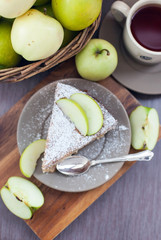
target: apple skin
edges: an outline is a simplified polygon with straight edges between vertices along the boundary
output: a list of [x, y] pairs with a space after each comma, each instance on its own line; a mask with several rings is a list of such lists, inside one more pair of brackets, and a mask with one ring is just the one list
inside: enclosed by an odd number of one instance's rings
[[52, 0], [52, 5], [54, 14], [57, 20], [66, 28], [73, 31], [79, 31], [91, 25], [97, 18], [98, 17], [101, 10], [102, 4], [102, 0]]
[[54, 18], [54, 15], [51, 4], [49, 3], [47, 4], [46, 4], [38, 6], [35, 5], [34, 9], [36, 9], [43, 13], [44, 14], [49, 16], [53, 18]]
[[15, 19], [15, 20], [12, 27], [11, 36], [11, 40], [14, 50], [19, 54], [23, 56], [26, 60], [30, 61], [34, 61], [43, 59], [48, 57], [55, 53], [60, 47], [63, 41], [64, 36], [64, 32], [63, 28], [59, 22], [55, 19], [46, 15], [35, 9], [31, 9], [23, 15]]
[[117, 66], [118, 62], [118, 58], [116, 50], [112, 44], [105, 40], [101, 39], [91, 39], [85, 47], [76, 55], [75, 60], [77, 70], [81, 77], [87, 79], [87, 80], [96, 81], [102, 80], [109, 76], [113, 73]]
[[14, 18], [19, 16], [23, 14], [27, 11], [33, 6], [36, 1], [37, 0], [29, 0], [25, 1], [19, 0], [12, 0], [8, 1], [4, 0], [0, 0], [0, 14], [2, 17], [9, 18]]
[[3, 19], [0, 23], [0, 67], [1, 69], [10, 67], [14, 67], [18, 65], [21, 60], [21, 56], [16, 53], [13, 48], [11, 42], [11, 31], [12, 25], [4, 20]]
[[79, 32], [75, 31], [67, 30], [69, 29], [64, 28], [64, 37], [63, 42], [61, 46], [61, 48], [62, 48], [68, 45], [76, 36]]
[[46, 4], [50, 2], [50, 0], [36, 0], [35, 4], [34, 5], [34, 6], [38, 6]]
[[[65, 28], [64, 29], [64, 35], [63, 44], [62, 42], [61, 48], [62, 48], [68, 45], [76, 36], [79, 32], [77, 31], [72, 31]], [[51, 4], [49, 4], [51, 3], [39, 6], [38, 6], [33, 7], [46, 15], [50, 16], [51, 17], [55, 18], [52, 8]]]

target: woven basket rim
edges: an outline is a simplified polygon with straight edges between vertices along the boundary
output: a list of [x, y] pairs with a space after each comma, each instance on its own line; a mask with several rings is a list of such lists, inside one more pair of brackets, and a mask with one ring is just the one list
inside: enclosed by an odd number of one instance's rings
[[72, 57], [78, 53], [89, 41], [92, 37], [97, 29], [100, 23], [101, 16], [101, 12], [98, 17], [94, 23], [85, 29], [80, 32], [68, 45], [60, 49], [54, 54], [44, 59], [37, 61], [18, 67], [9, 68], [3, 69], [0, 70], [0, 83], [5, 82], [18, 82], [34, 76], [39, 73], [44, 72], [50, 69], [60, 63]]

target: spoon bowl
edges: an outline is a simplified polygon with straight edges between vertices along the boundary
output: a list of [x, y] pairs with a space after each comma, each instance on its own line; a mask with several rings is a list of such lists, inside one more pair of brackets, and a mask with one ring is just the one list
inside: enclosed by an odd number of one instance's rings
[[88, 171], [90, 167], [98, 164], [111, 163], [123, 161], [123, 162], [128, 161], [150, 161], [154, 155], [154, 153], [148, 150], [146, 150], [144, 151], [119, 157], [106, 159], [100, 160], [90, 160], [87, 158], [83, 156], [76, 156], [76, 155], [68, 157], [61, 162], [56, 165], [56, 169], [62, 174], [72, 176], [79, 175]]

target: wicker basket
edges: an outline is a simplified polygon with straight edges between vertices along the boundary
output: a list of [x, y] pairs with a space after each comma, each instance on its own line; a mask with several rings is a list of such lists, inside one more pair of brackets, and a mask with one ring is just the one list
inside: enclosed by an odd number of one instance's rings
[[18, 82], [31, 77], [37, 74], [45, 71], [70, 58], [78, 53], [88, 42], [90, 40], [97, 29], [99, 25], [101, 17], [101, 13], [97, 20], [90, 26], [82, 31], [65, 47], [59, 50], [53, 55], [49, 57], [39, 61], [32, 63], [19, 67], [9, 68], [0, 70], [0, 82]]

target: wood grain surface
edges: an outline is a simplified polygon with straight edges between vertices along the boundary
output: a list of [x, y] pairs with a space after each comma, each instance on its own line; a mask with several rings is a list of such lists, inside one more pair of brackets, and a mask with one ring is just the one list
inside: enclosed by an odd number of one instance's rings
[[[67, 193], [58, 191], [51, 189], [40, 183], [33, 177], [31, 179], [42, 191], [45, 197], [45, 203], [43, 207], [35, 213], [33, 219], [25, 221], [41, 240], [50, 240], [54, 238], [85, 210], [115, 182], [135, 163], [133, 162], [130, 163], [125, 163], [118, 173], [109, 181], [100, 187], [93, 190], [81, 193]], [[16, 140], [16, 134], [17, 124], [19, 117], [24, 105], [33, 94], [40, 88], [53, 81], [63, 78], [74, 77], [78, 77], [77, 73], [74, 66], [73, 59], [71, 59], [58, 67], [52, 72], [39, 84], [31, 91], [28, 93], [7, 112], [0, 120], [0, 150], [1, 154], [0, 167], [0, 188], [3, 186], [9, 177], [14, 175], [21, 176], [18, 163], [20, 157], [18, 152]], [[120, 100], [129, 114], [139, 103], [127, 90], [111, 78], [107, 78], [99, 83], [104, 86], [114, 93]]]

